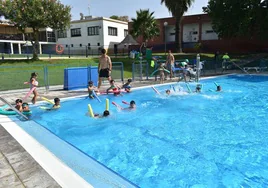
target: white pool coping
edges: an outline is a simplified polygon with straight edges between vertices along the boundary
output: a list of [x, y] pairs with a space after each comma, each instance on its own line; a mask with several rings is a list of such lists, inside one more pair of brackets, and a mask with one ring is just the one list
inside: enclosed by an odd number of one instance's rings
[[66, 188], [71, 188], [75, 187], [84, 188], [92, 188], [93, 186], [88, 183], [75, 172], [61, 161], [46, 148], [38, 142], [31, 136], [20, 127], [11, 119], [8, 116], [0, 115], [0, 123], [21, 145], [47, 172], [61, 187]]

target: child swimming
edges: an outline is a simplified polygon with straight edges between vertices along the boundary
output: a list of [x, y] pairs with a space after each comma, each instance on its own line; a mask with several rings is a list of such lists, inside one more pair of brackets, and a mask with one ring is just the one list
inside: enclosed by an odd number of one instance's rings
[[52, 109], [56, 109], [60, 108], [60, 99], [58, 98], [54, 98], [54, 103], [55, 103], [52, 108]]
[[201, 84], [197, 84], [196, 89], [197, 90], [194, 92], [199, 93], [201, 92]]
[[16, 99], [15, 103], [16, 103], [15, 107], [18, 111], [22, 112], [23, 111], [22, 106], [22, 100], [20, 99]]
[[22, 111], [25, 112], [29, 112], [30, 111], [28, 103], [25, 103], [25, 101], [22, 105]]
[[166, 91], [167, 96], [168, 94], [169, 96], [171, 92], [168, 88]]
[[103, 115], [98, 114], [94, 114], [95, 119], [96, 118], [100, 118], [107, 117], [110, 115], [110, 112], [107, 110], [106, 109], [103, 113]]
[[222, 89], [220, 85], [218, 85], [216, 91], [218, 92], [222, 91]]

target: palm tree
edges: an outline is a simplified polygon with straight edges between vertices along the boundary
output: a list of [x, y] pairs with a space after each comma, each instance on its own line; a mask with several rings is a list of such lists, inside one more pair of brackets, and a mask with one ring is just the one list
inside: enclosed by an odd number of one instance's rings
[[175, 28], [175, 43], [176, 51], [178, 52], [182, 52], [181, 43], [180, 26], [183, 15], [188, 9], [192, 4], [195, 1], [193, 0], [161, 0], [161, 4], [165, 3], [165, 5], [175, 18], [176, 19]]
[[142, 36], [143, 42], [143, 43], [146, 47], [148, 40], [150, 40], [154, 38], [154, 37], [159, 35], [159, 27], [154, 17], [153, 16], [154, 12], [152, 12], [150, 13], [149, 9], [145, 10], [141, 10], [137, 11], [136, 10], [137, 18], [133, 18], [131, 19], [133, 23], [132, 25], [132, 29], [130, 32], [131, 35], [135, 38]]

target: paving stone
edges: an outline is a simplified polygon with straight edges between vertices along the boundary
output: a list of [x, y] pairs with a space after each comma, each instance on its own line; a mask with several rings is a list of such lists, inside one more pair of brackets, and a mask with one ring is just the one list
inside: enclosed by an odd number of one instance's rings
[[11, 188], [16, 187], [20, 185], [21, 185], [21, 183], [19, 179], [13, 174], [12, 175], [6, 176], [1, 178], [0, 181], [0, 188]]
[[9, 176], [13, 174], [14, 173], [12, 169], [4, 157], [0, 158], [0, 170], [1, 168], [0, 173], [0, 179], [6, 176]]

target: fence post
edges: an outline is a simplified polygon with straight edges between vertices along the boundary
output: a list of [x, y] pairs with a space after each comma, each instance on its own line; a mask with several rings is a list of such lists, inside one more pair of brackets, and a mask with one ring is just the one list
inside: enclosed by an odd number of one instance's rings
[[134, 77], [135, 73], [135, 61], [133, 61], [132, 66], [132, 80], [135, 81], [135, 75]]
[[149, 76], [149, 71], [148, 68], [149, 70], [149, 65], [147, 64], [149, 64], [147, 60], [146, 67], [146, 79], [149, 80], [148, 78]]
[[47, 66], [44, 66], [44, 83], [46, 91], [46, 94], [49, 90], [49, 86], [48, 75], [48, 70]]
[[142, 60], [140, 60], [140, 81], [142, 81]]
[[86, 59], [88, 56], [88, 47], [86, 46], [85, 45], [86, 49]]
[[70, 45], [68, 45], [68, 55], [70, 59]]
[[121, 61], [121, 78], [123, 84], [124, 82], [124, 65]]

